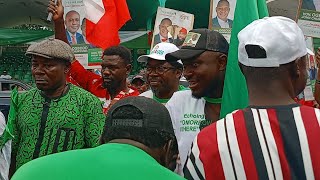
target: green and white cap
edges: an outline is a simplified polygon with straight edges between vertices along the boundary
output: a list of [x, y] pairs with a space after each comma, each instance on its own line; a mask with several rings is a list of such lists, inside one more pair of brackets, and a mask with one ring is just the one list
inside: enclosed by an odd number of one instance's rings
[[154, 46], [149, 55], [143, 55], [139, 57], [137, 61], [140, 62], [147, 62], [149, 58], [161, 61], [165, 61], [166, 60], [165, 58], [166, 54], [174, 52], [180, 49], [175, 45], [171, 43], [163, 42], [160, 43]]

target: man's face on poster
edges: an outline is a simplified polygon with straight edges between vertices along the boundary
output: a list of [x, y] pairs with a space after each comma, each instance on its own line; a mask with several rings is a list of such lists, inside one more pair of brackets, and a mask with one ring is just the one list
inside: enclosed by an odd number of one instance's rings
[[219, 19], [226, 21], [227, 21], [228, 17], [227, 19], [230, 9], [229, 3], [225, 1], [221, 1], [216, 8], [216, 12], [218, 17], [219, 17]]
[[187, 35], [187, 34], [183, 32], [179, 32], [178, 37], [180, 39], [185, 39]]
[[65, 25], [67, 30], [71, 33], [76, 33], [78, 30], [80, 26], [80, 16], [77, 12], [73, 11], [68, 13], [67, 13], [65, 21]]
[[162, 37], [167, 38], [168, 38], [168, 31], [169, 33], [168, 28], [170, 26], [172, 26], [172, 22], [169, 20], [164, 20], [160, 23], [159, 28], [159, 32]]
[[198, 37], [198, 35], [197, 34], [193, 34], [192, 39], [194, 41], [196, 41]]

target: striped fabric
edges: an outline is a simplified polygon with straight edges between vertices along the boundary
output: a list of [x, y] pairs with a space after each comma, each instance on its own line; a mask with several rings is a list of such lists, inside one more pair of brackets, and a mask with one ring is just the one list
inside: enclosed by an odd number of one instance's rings
[[246, 179], [285, 180], [293, 179], [302, 180], [320, 179], [320, 110], [305, 106], [300, 107], [296, 104], [287, 106], [279, 106], [270, 108], [258, 107], [253, 107], [237, 111], [227, 115], [225, 119], [219, 121], [202, 130], [195, 139], [184, 168], [184, 174], [186, 179], [226, 179], [230, 180], [237, 179], [242, 180]]

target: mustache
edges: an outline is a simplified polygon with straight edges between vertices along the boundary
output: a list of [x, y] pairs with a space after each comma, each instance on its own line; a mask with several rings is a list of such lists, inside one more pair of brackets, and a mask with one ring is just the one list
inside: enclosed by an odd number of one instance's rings
[[160, 79], [161, 78], [154, 77], [152, 78], [148, 78], [148, 81], [159, 81]]

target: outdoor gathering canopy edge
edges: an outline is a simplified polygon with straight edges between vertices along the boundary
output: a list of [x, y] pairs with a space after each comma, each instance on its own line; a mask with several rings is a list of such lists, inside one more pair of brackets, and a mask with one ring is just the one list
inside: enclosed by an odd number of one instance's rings
[[[194, 28], [207, 28], [208, 26], [210, 10], [210, 0], [127, 0], [128, 5], [132, 19], [125, 24], [121, 31], [142, 31], [153, 30], [153, 25], [155, 18], [157, 7], [165, 5], [165, 7], [191, 13], [195, 15], [195, 21]], [[9, 29], [2, 29], [4, 28], [8, 28], [23, 24], [36, 24], [46, 26], [52, 28], [53, 24], [46, 21], [48, 0], [29, 0], [25, 1], [17, 0], [0, 0], [0, 22], [0, 38], [4, 38]], [[297, 13], [299, 1], [297, 0], [267, 0], [270, 16], [280, 15], [288, 17], [295, 20]], [[51, 35], [54, 33], [46, 31], [33, 36], [41, 38], [45, 34]], [[13, 34], [18, 30], [13, 30]], [[9, 41], [8, 39], [1, 42]]]

